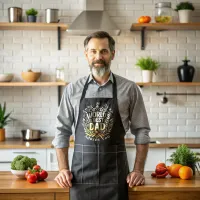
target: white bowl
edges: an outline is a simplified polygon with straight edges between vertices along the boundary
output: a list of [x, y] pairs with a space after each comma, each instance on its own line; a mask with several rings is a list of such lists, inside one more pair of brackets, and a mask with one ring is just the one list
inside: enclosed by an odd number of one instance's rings
[[21, 178], [25, 179], [25, 172], [26, 174], [27, 170], [13, 170], [11, 169], [12, 174], [13, 174], [19, 178]]
[[12, 81], [12, 80], [14, 76], [13, 74], [0, 74], [0, 82], [8, 82]]

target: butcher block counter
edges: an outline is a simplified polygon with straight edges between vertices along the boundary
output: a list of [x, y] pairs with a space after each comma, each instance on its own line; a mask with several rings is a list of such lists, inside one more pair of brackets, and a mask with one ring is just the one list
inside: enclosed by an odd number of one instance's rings
[[[190, 199], [195, 200], [199, 199], [200, 195], [200, 177], [198, 174], [190, 180], [182, 180], [178, 178], [164, 178], [160, 179], [152, 178], [149, 172], [145, 172], [146, 182], [145, 186], [140, 186], [134, 187], [129, 189], [129, 200], [172, 200], [176, 199], [177, 200], [186, 200]], [[60, 187], [54, 180], [57, 173], [55, 172], [49, 172], [49, 177], [44, 181], [39, 182], [34, 184], [29, 183], [24, 179], [19, 179], [17, 178], [9, 172], [0, 172], [0, 200], [37, 200], [35, 199], [42, 200], [69, 200], [69, 189], [65, 189]]]

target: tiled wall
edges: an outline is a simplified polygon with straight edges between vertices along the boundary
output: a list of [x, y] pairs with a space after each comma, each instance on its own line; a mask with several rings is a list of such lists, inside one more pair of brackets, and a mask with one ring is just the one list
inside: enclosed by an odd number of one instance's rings
[[[116, 57], [112, 64], [112, 71], [131, 80], [138, 81], [142, 80], [140, 69], [135, 67], [136, 59], [142, 56], [150, 56], [161, 63], [161, 67], [158, 71], [154, 81], [178, 81], [176, 71], [178, 66], [182, 64], [182, 60], [186, 54], [196, 70], [194, 81], [200, 81], [200, 31], [164, 31], [160, 32], [152, 31], [148, 32], [146, 36], [146, 50], [140, 50], [140, 32], [129, 32], [132, 23], [136, 22], [138, 17], [142, 15], [147, 15], [154, 16], [154, 4], [159, 1], [149, 0], [105, 0], [105, 8], [111, 17], [122, 30], [121, 36], [114, 36], [116, 43]], [[53, 31], [0, 31], [0, 73], [7, 72], [15, 73], [15, 81], [21, 81], [21, 77], [20, 73], [30, 68], [34, 71], [42, 71], [41, 81], [53, 81], [55, 78], [55, 68], [61, 66], [65, 66], [65, 79], [69, 82], [88, 74], [88, 66], [83, 53], [83, 41], [85, 37], [81, 36], [68, 36], [66, 32], [62, 32], [61, 46], [62, 50], [57, 51], [57, 33]], [[166, 105], [160, 102], [160, 97], [156, 96], [156, 92], [185, 92], [200, 93], [199, 87], [179, 87], [172, 86], [168, 87], [146, 87], [142, 88], [144, 99], [152, 129], [151, 134], [152, 137], [200, 137], [200, 96], [169, 96], [169, 101]], [[0, 103], [7, 101], [8, 111], [13, 110], [13, 116], [16, 120], [7, 127], [7, 137], [19, 137], [21, 129], [30, 127], [37, 128], [48, 131], [48, 136], [53, 136], [55, 129], [55, 121], [57, 110], [57, 91], [56, 87], [11, 87], [4, 88], [0, 87]], [[83, 9], [83, 0], [0, 0], [0, 22], [8, 22], [7, 11], [8, 7], [15, 6], [22, 7], [25, 21], [25, 11], [30, 8], [35, 8], [39, 10], [38, 22], [45, 22], [45, 8], [59, 8], [60, 22], [70, 24]], [[190, 0], [194, 5], [196, 9], [193, 14], [193, 21], [196, 22], [200, 20], [200, 0]], [[172, 3], [173, 9], [179, 1], [173, 0]], [[174, 20], [177, 21], [177, 13], [173, 11]]]

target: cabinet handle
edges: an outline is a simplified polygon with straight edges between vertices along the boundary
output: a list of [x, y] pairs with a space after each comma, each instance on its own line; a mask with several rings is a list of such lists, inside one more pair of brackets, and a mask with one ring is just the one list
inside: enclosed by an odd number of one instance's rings
[[38, 154], [35, 152], [12, 152], [15, 154]]
[[54, 162], [53, 161], [53, 155], [54, 154], [50, 153], [50, 163]]
[[6, 163], [11, 163], [13, 161], [0, 161], [0, 163], [3, 163], [1, 164]]

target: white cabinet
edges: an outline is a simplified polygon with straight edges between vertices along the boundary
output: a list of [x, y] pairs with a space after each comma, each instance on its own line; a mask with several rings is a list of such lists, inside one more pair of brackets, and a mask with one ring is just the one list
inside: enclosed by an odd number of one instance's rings
[[157, 164], [161, 162], [164, 162], [165, 164], [165, 156], [166, 152], [165, 148], [149, 148], [149, 149], [145, 165], [145, 171], [154, 171]]
[[[154, 171], [156, 166], [159, 162], [165, 162], [165, 148], [149, 148], [149, 149], [146, 161], [144, 170], [147, 171]], [[133, 169], [134, 164], [136, 156], [136, 148], [127, 148], [126, 151], [127, 151], [127, 155], [129, 164], [129, 168], [131, 172]]]
[[43, 168], [46, 169], [46, 149], [1, 149], [0, 152], [0, 171], [9, 171], [11, 167], [11, 163], [14, 158], [19, 155], [27, 156], [31, 158], [35, 158], [36, 159], [38, 164]]
[[[56, 153], [56, 150], [54, 149], [47, 149], [47, 170], [50, 171], [57, 171], [59, 170], [58, 165]], [[70, 169], [71, 167], [71, 166], [73, 154], [74, 149], [73, 148], [69, 148], [68, 157], [69, 163]]]

